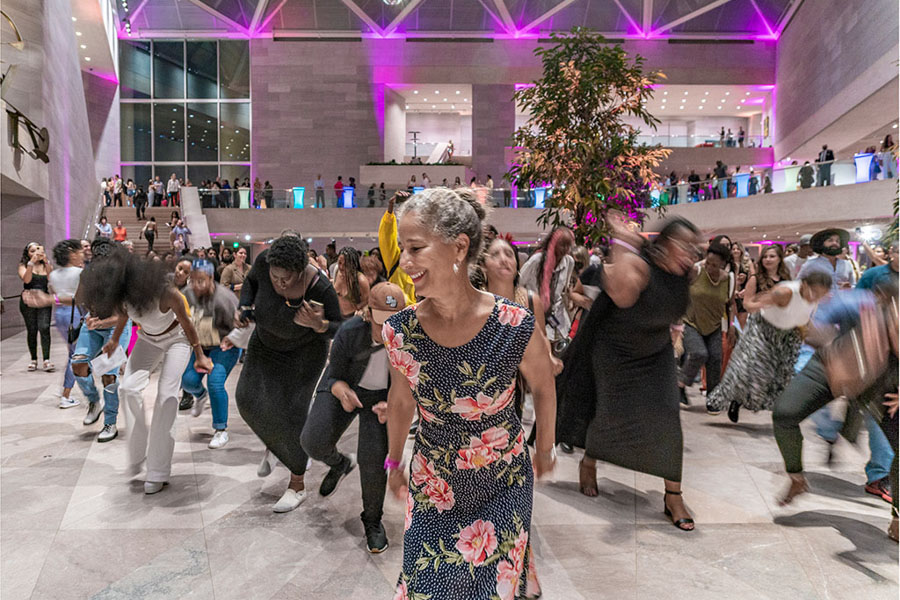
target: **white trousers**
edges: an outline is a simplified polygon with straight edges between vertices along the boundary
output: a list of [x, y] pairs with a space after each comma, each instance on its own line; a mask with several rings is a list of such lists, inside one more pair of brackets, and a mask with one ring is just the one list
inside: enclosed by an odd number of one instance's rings
[[[181, 328], [177, 327], [170, 332], [159, 336], [150, 336], [140, 332], [136, 343], [126, 365], [125, 372], [120, 384], [119, 393], [125, 404], [132, 427], [128, 437], [129, 455], [132, 467], [136, 469], [146, 458], [147, 464], [146, 482], [165, 482], [169, 479], [174, 448], [174, 424], [178, 410], [180, 383], [191, 354], [191, 348]], [[151, 372], [161, 364], [156, 399], [149, 430], [143, 403], [143, 392], [149, 382]]]

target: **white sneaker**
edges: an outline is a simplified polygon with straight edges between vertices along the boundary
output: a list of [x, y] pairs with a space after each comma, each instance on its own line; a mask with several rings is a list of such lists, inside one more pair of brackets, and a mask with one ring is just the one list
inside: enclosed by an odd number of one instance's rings
[[99, 443], [105, 443], [111, 441], [116, 438], [118, 434], [116, 424], [106, 424], [98, 435], [97, 439]]
[[70, 397], [64, 397], [64, 396], [60, 398], [59, 406], [60, 409], [65, 409], [74, 407], [80, 404], [80, 400]]
[[205, 405], [208, 399], [208, 394], [205, 389], [201, 396], [195, 398], [195, 401], [191, 409], [191, 415], [194, 417], [199, 417], [202, 413], [205, 407]]
[[209, 449], [219, 449], [223, 447], [228, 443], [229, 439], [228, 432], [225, 430], [216, 430], [215, 434], [209, 443], [208, 446]]
[[287, 489], [283, 495], [273, 507], [273, 512], [278, 513], [284, 513], [289, 512], [297, 508], [306, 498], [306, 490], [296, 491], [289, 489]]
[[144, 491], [146, 495], [150, 495], [155, 494], [159, 492], [163, 489], [167, 482], [155, 482], [145, 481], [144, 486]]

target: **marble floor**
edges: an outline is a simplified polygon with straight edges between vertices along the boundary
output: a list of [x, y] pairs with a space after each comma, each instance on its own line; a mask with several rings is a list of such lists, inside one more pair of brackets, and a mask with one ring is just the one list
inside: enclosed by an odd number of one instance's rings
[[[295, 512], [277, 515], [270, 510], [287, 483], [283, 466], [263, 481], [255, 476], [263, 445], [240, 419], [232, 401], [229, 445], [217, 451], [206, 449], [211, 433], [209, 411], [199, 418], [178, 414], [172, 484], [159, 495], [144, 496], [141, 481], [125, 474], [126, 455], [123, 437], [105, 445], [94, 441], [100, 425], [82, 426], [83, 408], [58, 410], [56, 400], [62, 373], [28, 373], [23, 335], [2, 342], [0, 386], [0, 595], [4, 599], [242, 599], [363, 600], [390, 598], [401, 560], [403, 505], [388, 500], [384, 522], [392, 545], [384, 555], [368, 555], [364, 546], [358, 477], [349, 476], [334, 495], [326, 500], [314, 494]], [[739, 425], [705, 415], [698, 395], [691, 409], [682, 412], [685, 436], [685, 496], [699, 527], [692, 534], [678, 531], [662, 516], [662, 485], [658, 479], [607, 465], [599, 467], [600, 497], [587, 499], [576, 491], [577, 457], [562, 455], [553, 478], [536, 486], [533, 531], [538, 570], [547, 600], [609, 599], [896, 599], [898, 595], [898, 546], [888, 541], [889, 506], [863, 491], [867, 446], [854, 447], [841, 440], [832, 469], [824, 465], [825, 446], [809, 434], [805, 457], [813, 491], [788, 508], [778, 508], [773, 500], [786, 483], [768, 414], [744, 414]], [[325, 470], [315, 463], [306, 482], [315, 491]], [[63, 349], [54, 331], [53, 360], [63, 366]], [[340, 445], [349, 451], [356, 447], [352, 428]], [[228, 384], [232, 391], [238, 376], [234, 372]]]

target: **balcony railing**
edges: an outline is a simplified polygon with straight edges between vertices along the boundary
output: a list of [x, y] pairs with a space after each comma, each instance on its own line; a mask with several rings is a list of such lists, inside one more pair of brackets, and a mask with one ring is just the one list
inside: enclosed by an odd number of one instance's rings
[[[851, 159], [806, 165], [791, 165], [733, 173], [723, 177], [713, 177], [692, 182], [685, 177], [676, 182], [662, 180], [651, 188], [650, 195], [653, 203], [665, 205], [795, 191], [831, 185], [840, 186], [896, 177], [898, 170], [897, 157], [888, 152], [860, 154]], [[363, 187], [355, 188], [345, 187], [339, 192], [329, 188], [316, 191], [314, 187], [299, 186], [289, 189], [256, 190], [244, 188], [226, 190], [201, 188], [199, 192], [202, 208], [264, 209], [355, 208], [382, 208], [398, 189], [394, 186], [383, 189]], [[522, 208], [543, 208], [552, 188], [543, 187], [526, 190], [513, 188], [476, 186], [475, 191], [482, 203], [499, 207]], [[424, 188], [399, 188], [405, 191], [417, 192]]]
[[726, 133], [724, 137], [717, 133], [672, 135], [655, 133], [653, 134], [639, 135], [637, 139], [638, 143], [653, 145], [659, 144], [665, 147], [705, 147], [728, 148], [757, 148], [772, 146], [762, 135], [758, 135], [739, 137], [736, 133], [729, 137]]

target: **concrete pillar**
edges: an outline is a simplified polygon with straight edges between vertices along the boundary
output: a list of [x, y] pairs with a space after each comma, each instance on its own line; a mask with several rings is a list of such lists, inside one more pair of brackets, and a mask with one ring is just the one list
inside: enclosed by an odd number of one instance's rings
[[489, 173], [497, 185], [508, 168], [504, 159], [504, 147], [511, 145], [515, 126], [515, 105], [513, 100], [514, 86], [510, 85], [472, 85], [472, 166], [480, 180], [484, 180]]
[[406, 119], [405, 100], [401, 95], [384, 85], [384, 162], [394, 160], [398, 163], [402, 163], [405, 155]]

